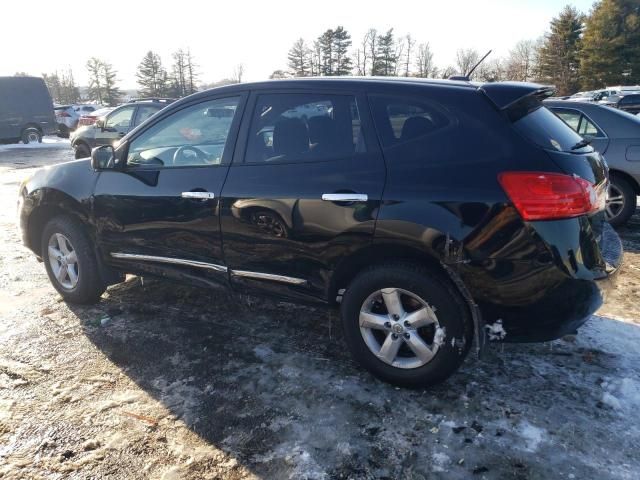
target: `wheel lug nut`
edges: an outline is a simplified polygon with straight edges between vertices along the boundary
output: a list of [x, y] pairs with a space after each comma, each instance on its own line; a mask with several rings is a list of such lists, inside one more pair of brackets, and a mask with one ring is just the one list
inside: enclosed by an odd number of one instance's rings
[[392, 318], [397, 321], [398, 319], [399, 321], [399, 315], [395, 314], [394, 315], [393, 313]]
[[385, 322], [384, 326], [387, 328], [391, 328], [391, 323], [389, 322]]
[[411, 326], [409, 322], [410, 321], [404, 321], [404, 325], [405, 327], [409, 327]]
[[410, 338], [410, 334], [408, 333], [404, 333], [404, 337], [405, 339], [409, 339]]
[[394, 333], [392, 335], [392, 339], [395, 340], [398, 338], [398, 335]]

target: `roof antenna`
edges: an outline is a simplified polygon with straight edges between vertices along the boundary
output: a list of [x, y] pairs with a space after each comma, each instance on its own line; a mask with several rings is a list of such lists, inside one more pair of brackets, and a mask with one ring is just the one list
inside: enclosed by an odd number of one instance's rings
[[460, 76], [460, 75], [451, 76], [450, 75], [449, 80], [455, 80], [470, 81], [470, 77], [472, 74], [481, 63], [491, 54], [492, 50], [489, 50], [469, 71], [469, 72], [464, 75]]

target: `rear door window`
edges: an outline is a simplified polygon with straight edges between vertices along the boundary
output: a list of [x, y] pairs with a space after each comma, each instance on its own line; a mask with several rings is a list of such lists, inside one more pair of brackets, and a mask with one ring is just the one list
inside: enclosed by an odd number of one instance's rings
[[160, 108], [156, 106], [148, 105], [140, 105], [137, 110], [136, 117], [134, 124], [136, 127], [149, 118], [160, 110]]
[[541, 106], [527, 114], [513, 123], [516, 130], [528, 139], [543, 148], [551, 150], [570, 152], [570, 151], [583, 152], [585, 148], [590, 149], [587, 145], [578, 150], [575, 147], [583, 141], [583, 138], [566, 123], [545, 107]]
[[289, 93], [259, 95], [257, 99], [250, 130], [245, 159], [245, 163], [278, 162], [282, 163], [319, 161], [346, 157], [365, 151], [365, 145], [360, 126], [360, 118], [355, 97], [348, 95]]

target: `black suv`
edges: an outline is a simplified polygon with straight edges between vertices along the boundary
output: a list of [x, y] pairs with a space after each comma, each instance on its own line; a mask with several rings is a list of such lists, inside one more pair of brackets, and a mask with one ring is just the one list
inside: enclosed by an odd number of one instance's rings
[[113, 145], [122, 139], [130, 130], [139, 125], [166, 106], [174, 101], [174, 99], [164, 98], [146, 98], [131, 101], [114, 109], [103, 118], [97, 120], [95, 124], [83, 126], [77, 129], [71, 138], [71, 145], [75, 152], [75, 159], [86, 158], [90, 156], [92, 148], [104, 145]]
[[207, 287], [223, 285], [242, 292], [271, 294], [287, 300], [340, 306], [345, 338], [354, 356], [376, 376], [400, 385], [427, 385], [443, 380], [458, 368], [474, 341], [481, 350], [485, 340], [544, 341], [574, 331], [603, 303], [602, 290], [618, 268], [622, 254], [620, 239], [603, 218], [608, 171], [602, 158], [581, 137], [540, 103], [553, 89], [531, 84], [497, 83], [478, 86], [464, 81], [426, 81], [363, 79], [306, 79], [235, 85], [202, 92], [177, 101], [125, 136], [118, 146], [93, 149], [92, 158], [51, 167], [38, 172], [20, 188], [20, 215], [24, 241], [43, 260], [52, 283], [68, 302], [95, 302], [109, 285], [121, 281], [124, 273], [156, 275]]

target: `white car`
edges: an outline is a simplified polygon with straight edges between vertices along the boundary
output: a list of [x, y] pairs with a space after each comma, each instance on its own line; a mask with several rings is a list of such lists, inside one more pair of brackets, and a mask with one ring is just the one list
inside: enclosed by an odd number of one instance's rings
[[73, 105], [63, 105], [61, 106], [55, 106], [54, 109], [56, 120], [58, 127], [58, 136], [68, 138], [71, 131], [76, 129], [80, 116], [76, 111]]

